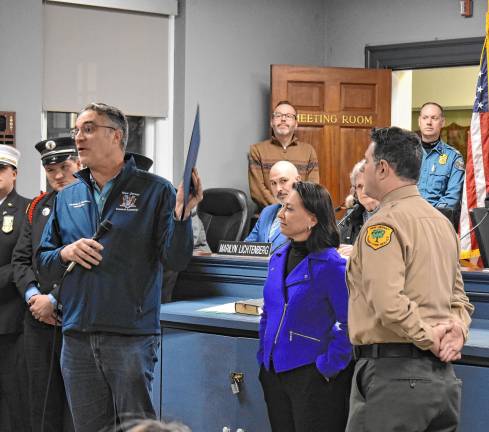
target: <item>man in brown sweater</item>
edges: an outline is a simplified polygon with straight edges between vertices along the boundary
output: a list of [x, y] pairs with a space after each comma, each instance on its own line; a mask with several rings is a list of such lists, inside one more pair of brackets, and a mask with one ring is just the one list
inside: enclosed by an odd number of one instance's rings
[[280, 160], [286, 160], [294, 164], [303, 180], [319, 183], [319, 167], [316, 152], [310, 144], [299, 141], [294, 133], [298, 125], [296, 108], [287, 101], [280, 101], [275, 107], [271, 116], [270, 124], [273, 131], [271, 139], [254, 144], [250, 147], [249, 160], [249, 184], [251, 196], [260, 209], [268, 205], [277, 203], [270, 189], [269, 178], [270, 169], [274, 163]]

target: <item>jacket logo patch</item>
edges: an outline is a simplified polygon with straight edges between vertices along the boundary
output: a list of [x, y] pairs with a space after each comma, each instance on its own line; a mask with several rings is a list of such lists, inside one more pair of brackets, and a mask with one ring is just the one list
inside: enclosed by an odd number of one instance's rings
[[4, 215], [3, 218], [2, 227], [2, 231], [6, 234], [7, 234], [13, 231], [14, 220], [14, 216], [10, 215]]
[[140, 194], [135, 193], [131, 192], [122, 192], [121, 197], [121, 201], [119, 205], [120, 206], [116, 208], [116, 210], [121, 211], [136, 211], [140, 210], [137, 207], [136, 203], [137, 199]]
[[391, 240], [391, 236], [393, 229], [388, 226], [384, 225], [374, 225], [367, 228], [365, 240], [368, 246], [369, 246], [375, 250], [379, 249], [389, 244]]

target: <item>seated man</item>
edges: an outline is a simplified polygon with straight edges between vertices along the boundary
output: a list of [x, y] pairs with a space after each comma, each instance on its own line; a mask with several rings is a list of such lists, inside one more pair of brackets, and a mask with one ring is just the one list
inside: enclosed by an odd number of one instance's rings
[[435, 102], [427, 102], [422, 106], [418, 120], [422, 140], [423, 150], [422, 162], [419, 179], [417, 184], [420, 195], [436, 208], [441, 209], [458, 209], [461, 198], [465, 171], [463, 158], [460, 152], [440, 139], [440, 134], [445, 122], [443, 108]]
[[279, 161], [272, 166], [270, 170], [270, 186], [273, 196], [279, 203], [272, 204], [264, 208], [261, 213], [259, 218], [250, 234], [246, 237], [245, 241], [254, 242], [272, 242], [272, 252], [282, 245], [287, 242], [287, 238], [280, 233], [280, 222], [277, 215], [282, 205], [284, 200], [289, 193], [293, 184], [301, 179], [297, 169], [293, 164], [287, 161]]
[[260, 209], [277, 201], [269, 187], [269, 172], [274, 163], [281, 160], [286, 160], [294, 164], [304, 181], [319, 182], [319, 167], [316, 152], [310, 144], [299, 141], [295, 135], [298, 124], [296, 117], [297, 113], [294, 107], [287, 101], [280, 101], [275, 107], [271, 116], [270, 125], [273, 131], [271, 139], [260, 142], [251, 146], [249, 156], [249, 184], [251, 197]]
[[[195, 209], [191, 214], [193, 239], [193, 255], [210, 255], [212, 252], [207, 242], [205, 230], [202, 222]], [[172, 301], [174, 290], [177, 282], [178, 276], [180, 272], [169, 269], [164, 269], [163, 280], [163, 287], [161, 297], [162, 303], [167, 303]]]

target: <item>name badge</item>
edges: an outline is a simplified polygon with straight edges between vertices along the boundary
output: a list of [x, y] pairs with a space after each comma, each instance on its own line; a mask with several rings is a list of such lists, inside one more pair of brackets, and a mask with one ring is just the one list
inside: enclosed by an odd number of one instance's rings
[[2, 227], [2, 231], [6, 234], [7, 234], [13, 231], [14, 221], [14, 216], [10, 215], [4, 215], [3, 218]]

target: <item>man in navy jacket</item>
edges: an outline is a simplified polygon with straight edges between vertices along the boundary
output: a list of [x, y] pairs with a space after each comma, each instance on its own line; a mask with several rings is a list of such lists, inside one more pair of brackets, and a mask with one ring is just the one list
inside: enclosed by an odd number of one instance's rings
[[[81, 163], [88, 167], [77, 174], [78, 179], [59, 193], [50, 219], [46, 226], [39, 250], [40, 271], [60, 276], [65, 273], [70, 263], [76, 263], [71, 272], [67, 272], [60, 294], [63, 311], [63, 349], [61, 357], [62, 372], [76, 431], [90, 432], [115, 425], [125, 415], [154, 418], [155, 414], [150, 397], [160, 333], [159, 314], [163, 265], [177, 271], [185, 268], [192, 255], [192, 229], [189, 217], [191, 211], [202, 198], [202, 189], [197, 172], [192, 173], [195, 191], [184, 210], [182, 185], [177, 194], [169, 181], [137, 168], [133, 158], [124, 161], [128, 130], [126, 117], [119, 109], [100, 103], [91, 103], [79, 113], [73, 134]], [[92, 237], [103, 220], [110, 220], [112, 228], [97, 241]]]
[[269, 174], [270, 182], [270, 188], [278, 203], [269, 205], [263, 209], [253, 229], [244, 241], [251, 242], [268, 242], [272, 243], [272, 251], [274, 251], [284, 244], [289, 239], [281, 233], [279, 220], [277, 216], [284, 200], [292, 189], [292, 185], [301, 178], [295, 165], [288, 161], [278, 161], [272, 167]]

